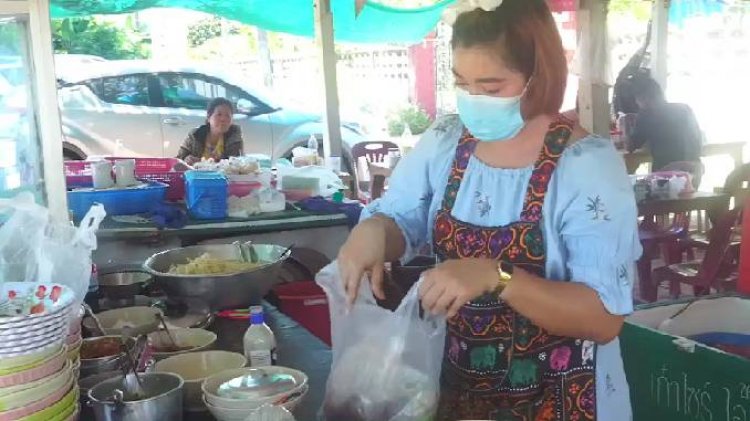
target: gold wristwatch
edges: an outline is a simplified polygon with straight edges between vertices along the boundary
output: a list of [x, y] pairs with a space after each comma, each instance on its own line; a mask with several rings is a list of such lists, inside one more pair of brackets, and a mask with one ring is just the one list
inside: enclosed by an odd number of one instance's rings
[[498, 275], [498, 281], [494, 291], [495, 294], [499, 295], [512, 280], [513, 269], [513, 265], [506, 261], [502, 260], [498, 262], [496, 267]]

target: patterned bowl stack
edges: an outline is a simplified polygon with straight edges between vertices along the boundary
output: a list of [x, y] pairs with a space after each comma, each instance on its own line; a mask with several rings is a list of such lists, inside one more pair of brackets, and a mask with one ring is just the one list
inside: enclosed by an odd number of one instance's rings
[[81, 322], [85, 312], [82, 306], [76, 311], [72, 309], [68, 329], [68, 333], [65, 341], [67, 349], [67, 356], [71, 363], [74, 375], [77, 379], [80, 374], [80, 368], [81, 364], [80, 357], [80, 352], [82, 341]]
[[3, 284], [0, 296], [0, 421], [72, 421], [77, 420], [79, 412], [76, 379], [73, 369], [73, 361], [69, 360], [67, 342], [75, 343], [75, 338], [81, 335], [73, 331], [73, 339], [68, 338], [71, 332], [70, 319], [78, 316], [78, 308], [74, 306], [75, 297], [72, 290], [62, 285], [11, 282]]

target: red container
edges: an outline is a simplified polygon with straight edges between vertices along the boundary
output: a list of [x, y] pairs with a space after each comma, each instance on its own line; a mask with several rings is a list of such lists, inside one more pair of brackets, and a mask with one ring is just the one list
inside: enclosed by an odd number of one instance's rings
[[254, 191], [261, 189], [264, 186], [259, 182], [242, 182], [230, 181], [228, 187], [228, 192], [230, 196], [243, 197], [250, 195]]
[[281, 312], [285, 314], [307, 329], [314, 335], [330, 346], [331, 344], [331, 328], [329, 308], [327, 298], [324, 292], [315, 282], [307, 281], [295, 282], [276, 286], [273, 290], [279, 299]]
[[[135, 159], [136, 163], [135, 174], [137, 178], [149, 181], [155, 181], [164, 183], [169, 186], [166, 195], [166, 200], [172, 201], [183, 200], [185, 196], [184, 170], [174, 170], [176, 165], [181, 164], [187, 168], [183, 161], [176, 158], [137, 158], [115, 157], [107, 157], [106, 159], [114, 163], [120, 159]], [[66, 178], [66, 182], [70, 185], [85, 184], [91, 182], [91, 161], [65, 161], [64, 165]]]

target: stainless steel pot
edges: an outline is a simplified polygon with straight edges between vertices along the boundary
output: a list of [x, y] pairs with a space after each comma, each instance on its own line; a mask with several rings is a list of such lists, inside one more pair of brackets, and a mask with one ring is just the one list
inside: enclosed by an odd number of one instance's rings
[[[83, 378], [106, 372], [115, 371], [121, 368], [123, 364], [127, 362], [127, 357], [125, 352], [122, 352], [117, 355], [91, 359], [81, 359], [80, 377]], [[104, 338], [109, 338], [118, 340], [122, 340], [120, 336], [105, 336], [101, 337], [85, 338], [82, 343], [82, 347], [86, 346], [90, 343], [93, 343]], [[134, 338], [126, 338], [126, 347], [131, 350], [134, 348], [135, 342]]]
[[130, 299], [141, 293], [144, 287], [151, 279], [151, 275], [142, 271], [121, 271], [123, 272], [104, 273], [100, 273], [98, 277], [99, 291], [103, 297], [114, 300], [126, 299]]
[[226, 275], [179, 275], [167, 273], [173, 265], [186, 263], [206, 253], [217, 259], [242, 260], [239, 249], [234, 243], [219, 245], [201, 245], [175, 249], [156, 254], [145, 262], [144, 267], [154, 278], [154, 283], [165, 292], [169, 298], [180, 300], [195, 308], [207, 307], [212, 311], [246, 307], [260, 302], [273, 286], [279, 282], [278, 273], [283, 262], [291, 254], [286, 247], [255, 244], [251, 246], [261, 265], [244, 272]]
[[120, 399], [121, 394], [117, 391], [125, 390], [124, 379], [120, 377], [101, 382], [88, 391], [89, 404], [92, 408], [96, 421], [134, 421], [157, 420], [183, 421], [182, 398], [183, 380], [179, 375], [168, 373], [148, 373], [140, 375], [144, 392], [147, 397], [145, 399], [129, 401]]

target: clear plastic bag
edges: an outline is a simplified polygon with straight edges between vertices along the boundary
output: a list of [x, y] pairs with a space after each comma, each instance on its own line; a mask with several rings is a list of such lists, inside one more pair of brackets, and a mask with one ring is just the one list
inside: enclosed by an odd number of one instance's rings
[[445, 334], [445, 318], [428, 316], [420, 317], [418, 290], [421, 281], [414, 285], [404, 298], [398, 308], [392, 312], [377, 305], [368, 281], [363, 280], [357, 299], [351, 310], [347, 311], [345, 295], [336, 262], [321, 270], [315, 280], [325, 291], [328, 297], [331, 315], [333, 348], [333, 363], [327, 386], [323, 411], [326, 421], [424, 421], [432, 419], [437, 408], [439, 392], [439, 381]]
[[106, 214], [102, 205], [94, 205], [85, 216], [78, 228], [72, 225], [58, 222], [50, 218], [49, 212], [46, 208], [35, 203], [33, 196], [27, 193], [22, 193], [11, 199], [0, 199], [0, 214], [5, 222], [0, 225], [0, 282], [25, 282], [61, 284], [70, 287], [75, 294], [78, 302], [82, 302], [88, 290], [92, 267], [91, 253], [96, 247], [96, 230]]

